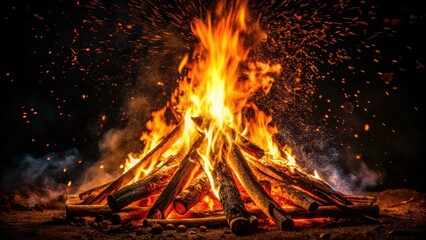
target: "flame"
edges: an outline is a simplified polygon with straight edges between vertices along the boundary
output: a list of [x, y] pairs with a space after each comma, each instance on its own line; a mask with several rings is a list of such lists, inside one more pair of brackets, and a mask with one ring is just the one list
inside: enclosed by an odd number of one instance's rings
[[[150, 150], [157, 145], [162, 138], [174, 128], [174, 124], [169, 124], [166, 120], [165, 114], [167, 107], [171, 107], [177, 120], [183, 122], [185, 128], [180, 144], [189, 145], [194, 134], [203, 133], [206, 141], [197, 149], [203, 167], [211, 183], [213, 192], [218, 196], [218, 189], [214, 188], [212, 173], [215, 167], [215, 163], [222, 157], [222, 147], [230, 149], [236, 136], [230, 132], [231, 128], [266, 150], [271, 158], [293, 168], [297, 166], [289, 148], [282, 150], [274, 141], [272, 136], [278, 132], [276, 127], [271, 124], [272, 117], [261, 111], [250, 99], [256, 92], [263, 91], [266, 95], [270, 90], [274, 81], [272, 75], [281, 73], [281, 65], [256, 61], [250, 58], [250, 50], [267, 37], [261, 30], [258, 23], [253, 21], [248, 14], [247, 1], [243, 0], [230, 1], [219, 1], [214, 13], [209, 12], [205, 20], [195, 19], [191, 24], [191, 30], [195, 37], [199, 39], [199, 44], [194, 47], [192, 55], [186, 54], [179, 65], [178, 70], [181, 75], [177, 88], [173, 94], [168, 106], [152, 114], [152, 120], [148, 122], [146, 126], [148, 131], [142, 134], [141, 140], [145, 143], [145, 147], [141, 153], [130, 153], [124, 168], [125, 172], [139, 161]], [[145, 175], [157, 164], [154, 160], [147, 169], [141, 169], [141, 175]], [[198, 117], [202, 117], [203, 123], [208, 122], [207, 124], [196, 125], [193, 120]]]
[[319, 180], [322, 180], [318, 173], [316, 169], [315, 168], [313, 177]]

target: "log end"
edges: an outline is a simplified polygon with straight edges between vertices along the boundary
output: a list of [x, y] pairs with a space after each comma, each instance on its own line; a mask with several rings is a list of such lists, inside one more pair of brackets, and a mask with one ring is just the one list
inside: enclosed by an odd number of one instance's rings
[[174, 204], [174, 208], [177, 213], [181, 215], [185, 214], [188, 210], [188, 206], [184, 202], [179, 200], [180, 199], [176, 199], [173, 203]]
[[115, 211], [119, 211], [122, 208], [116, 200], [112, 195], [108, 195], [107, 198], [107, 203], [110, 208], [111, 209]]
[[292, 219], [285, 219], [287, 220], [283, 220], [280, 224], [280, 230], [290, 230], [294, 227], [294, 223]]
[[319, 207], [319, 203], [318, 202], [314, 202], [310, 204], [307, 210], [310, 212], [316, 211]]
[[148, 218], [157, 219], [164, 219], [164, 216], [163, 211], [162, 211], [158, 208], [151, 208], [149, 212], [148, 213]]
[[142, 222], [142, 225], [145, 227], [149, 227], [150, 225], [150, 220], [145, 218]]
[[237, 235], [247, 235], [251, 233], [252, 231], [252, 226], [247, 218], [241, 217], [240, 217], [232, 219], [229, 223], [229, 225], [232, 232]]

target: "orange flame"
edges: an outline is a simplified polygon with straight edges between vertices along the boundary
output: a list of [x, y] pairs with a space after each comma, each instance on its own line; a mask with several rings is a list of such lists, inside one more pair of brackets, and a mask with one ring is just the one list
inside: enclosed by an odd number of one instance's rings
[[[192, 32], [198, 38], [199, 44], [195, 47], [191, 58], [187, 53], [177, 69], [182, 76], [170, 102], [171, 106], [185, 126], [184, 134], [181, 140], [183, 145], [190, 143], [191, 136], [198, 131], [203, 133], [206, 141], [197, 149], [202, 161], [202, 165], [208, 176], [212, 186], [213, 192], [217, 195], [218, 189], [214, 189], [213, 178], [211, 174], [218, 159], [222, 157], [222, 147], [230, 148], [235, 136], [227, 131], [231, 128], [240, 133], [267, 151], [269, 156], [293, 168], [297, 166], [290, 149], [280, 149], [273, 140], [273, 135], [278, 132], [277, 128], [271, 125], [272, 118], [260, 110], [250, 99], [255, 92], [262, 91], [268, 93], [274, 81], [270, 74], [279, 74], [281, 70], [280, 64], [273, 64], [250, 60], [249, 54], [252, 47], [267, 37], [261, 30], [258, 23], [250, 21], [246, 0], [238, 0], [230, 2], [224, 1], [219, 2], [214, 13], [208, 13], [205, 20], [195, 19], [191, 25]], [[142, 134], [141, 140], [147, 145], [141, 154], [130, 153], [125, 170], [138, 161], [164, 137], [174, 126], [168, 125], [165, 116], [166, 107], [152, 114], [152, 120], [147, 124], [148, 132]], [[195, 126], [193, 117], [200, 117], [209, 123], [205, 125]], [[250, 108], [254, 113], [254, 117], [249, 118], [244, 115]], [[152, 163], [146, 171], [150, 171], [156, 163]], [[258, 39], [253, 40], [254, 32]]]

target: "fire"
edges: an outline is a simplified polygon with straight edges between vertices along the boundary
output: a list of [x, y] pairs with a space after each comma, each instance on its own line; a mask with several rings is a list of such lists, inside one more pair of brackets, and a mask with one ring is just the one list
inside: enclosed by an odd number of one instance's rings
[[[273, 140], [273, 135], [278, 132], [277, 128], [271, 125], [272, 117], [261, 111], [250, 99], [254, 93], [261, 91], [268, 93], [274, 81], [271, 75], [281, 73], [281, 65], [262, 62], [250, 59], [250, 52], [256, 42], [264, 40], [267, 35], [260, 30], [259, 24], [251, 21], [248, 14], [247, 2], [243, 0], [238, 0], [231, 3], [220, 1], [214, 14], [208, 12], [206, 20], [196, 19], [191, 23], [191, 30], [200, 42], [193, 51], [192, 57], [185, 55], [177, 69], [183, 76], [170, 101], [178, 121], [183, 121], [185, 128], [181, 144], [190, 145], [192, 136], [198, 132], [202, 132], [207, 142], [198, 148], [198, 153], [202, 160], [202, 165], [207, 174], [212, 185], [213, 192], [217, 195], [217, 191], [214, 187], [212, 174], [215, 164], [222, 156], [222, 148], [230, 149], [234, 140], [238, 137], [231, 133], [232, 129], [267, 151], [270, 157], [292, 168], [297, 166], [289, 148], [281, 150]], [[146, 124], [148, 132], [143, 133], [141, 139], [146, 145], [140, 154], [130, 153], [124, 168], [126, 172], [158, 143], [176, 125], [167, 123], [165, 115], [167, 107], [152, 114], [152, 120]], [[136, 179], [149, 173], [157, 164], [154, 160], [146, 169], [142, 169]], [[196, 126], [193, 119], [199, 117], [208, 122], [207, 126]], [[250, 39], [254, 32], [259, 39], [254, 40]]]

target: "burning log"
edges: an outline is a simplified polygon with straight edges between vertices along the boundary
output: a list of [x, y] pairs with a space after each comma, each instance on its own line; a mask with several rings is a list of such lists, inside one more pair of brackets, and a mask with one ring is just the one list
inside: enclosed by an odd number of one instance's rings
[[[268, 179], [268, 182], [273, 182], [274, 186], [278, 191], [281, 197], [282, 197], [294, 204], [294, 205], [302, 208], [308, 211], [314, 211], [318, 209], [319, 203], [315, 199], [311, 197], [303, 191], [291, 185], [285, 185], [281, 182], [277, 180], [272, 178], [255, 168], [252, 168], [253, 172], [255, 173], [257, 177]], [[267, 180], [259, 180], [259, 182], [265, 181]]]
[[162, 190], [169, 180], [178, 167], [178, 164], [173, 166], [167, 166], [153, 173], [141, 180], [137, 182], [122, 188], [107, 197], [108, 206], [114, 210], [119, 210], [133, 202], [159, 192]]
[[178, 162], [180, 162], [185, 155], [186, 148], [182, 147], [177, 154], [170, 156], [161, 167], [158, 168], [151, 172], [150, 175], [139, 181], [135, 183], [128, 185], [113, 193], [107, 196], [107, 202], [111, 209], [118, 210], [124, 207], [133, 202], [138, 200], [160, 192], [164, 187], [167, 183], [169, 179], [178, 168]]
[[260, 184], [257, 180], [253, 172], [246, 161], [238, 146], [235, 143], [229, 153], [224, 155], [229, 157], [227, 157], [227, 161], [233, 171], [244, 188], [252, 199], [262, 210], [266, 215], [270, 218], [282, 229], [288, 229], [293, 227], [293, 221], [290, 215], [287, 214], [280, 206], [265, 190]]
[[207, 176], [205, 172], [202, 172], [196, 177], [194, 181], [181, 192], [176, 198], [173, 203], [175, 211], [182, 215], [184, 214], [201, 200], [210, 192], [211, 186]]
[[[157, 219], [166, 218], [172, 210], [173, 206], [172, 202], [176, 197], [188, 183], [192, 180], [194, 175], [199, 167], [199, 156], [196, 152], [194, 147], [187, 154], [180, 164], [178, 169], [151, 208], [146, 218], [153, 218]], [[197, 142], [201, 142], [202, 139], [201, 136]]]
[[83, 192], [78, 195], [81, 200], [83, 200], [90, 196], [94, 193], [99, 192], [109, 186], [113, 181], [111, 181], [106, 183], [95, 187], [87, 190]]
[[218, 193], [221, 204], [225, 215], [228, 220], [229, 225], [232, 232], [238, 235], [241, 235], [249, 233], [251, 228], [250, 223], [246, 209], [240, 195], [239, 191], [237, 187], [230, 171], [226, 163], [222, 158], [216, 162], [214, 169], [212, 173], [214, 179], [215, 189], [218, 189]]
[[139, 162], [126, 172], [114, 181], [100, 193], [94, 198], [89, 201], [84, 201], [83, 204], [99, 204], [110, 194], [119, 189], [125, 185], [133, 179], [136, 175], [139, 169], [144, 168], [152, 161], [156, 161], [165, 151], [173, 145], [182, 134], [184, 129], [184, 125], [181, 121], [178, 126], [173, 129], [165, 138], [163, 138], [161, 142], [144, 156]]
[[[194, 212], [186, 218], [176, 219], [144, 219], [143, 226], [147, 227], [152, 225], [154, 222], [164, 226], [168, 224], [175, 224], [173, 225], [183, 224], [189, 227], [198, 227], [202, 225], [213, 227], [224, 227], [228, 226], [228, 221], [223, 211], [218, 211], [214, 212], [208, 211], [202, 212]], [[310, 212], [292, 207], [288, 207], [282, 208], [294, 219], [303, 219], [324, 218], [343, 219], [352, 217], [347, 212], [335, 206], [321, 206], [314, 212]], [[367, 215], [374, 216], [378, 216], [380, 211], [378, 205], [350, 205], [347, 207], [354, 211]], [[247, 209], [248, 214], [255, 216], [260, 219], [264, 219], [269, 217], [260, 209]], [[199, 217], [192, 217], [193, 214]]]
[[281, 181], [286, 184], [296, 185], [297, 187], [302, 189], [312, 197], [316, 198], [317, 197], [321, 199], [325, 200], [329, 203], [333, 203], [340, 206], [351, 205], [353, 204], [350, 201], [340, 194], [334, 190], [328, 185], [324, 182], [309, 175], [300, 171], [296, 168], [292, 169], [275, 164], [271, 161], [260, 161], [253, 158], [249, 158], [251, 164], [252, 164], [259, 170], [265, 174], [277, 180]]
[[267, 175], [271, 177], [281, 181], [287, 184], [292, 184], [296, 185], [302, 189], [311, 196], [316, 199], [320, 199], [328, 204], [333, 204], [342, 209], [346, 211], [354, 217], [367, 222], [372, 223], [377, 223], [378, 220], [370, 216], [356, 212], [347, 207], [348, 205], [352, 205], [353, 203], [347, 199], [341, 194], [333, 189], [328, 185], [326, 183], [307, 174], [302, 172], [296, 168], [291, 169], [289, 168], [285, 168], [273, 163], [273, 161], [264, 161], [260, 162], [259, 160], [251, 158], [251, 162], [254, 166]]

